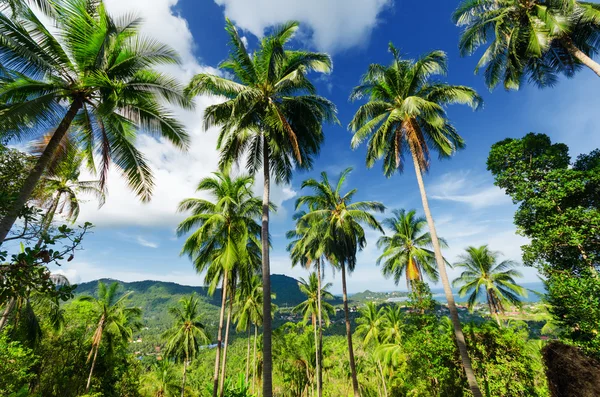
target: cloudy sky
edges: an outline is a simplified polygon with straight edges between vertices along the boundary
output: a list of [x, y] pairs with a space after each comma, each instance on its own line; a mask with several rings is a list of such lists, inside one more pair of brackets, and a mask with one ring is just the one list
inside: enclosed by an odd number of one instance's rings
[[[512, 218], [515, 208], [508, 197], [494, 185], [485, 163], [491, 144], [506, 137], [520, 137], [531, 131], [549, 134], [553, 140], [568, 143], [574, 156], [600, 146], [600, 127], [592, 120], [598, 109], [598, 79], [586, 69], [574, 79], [561, 81], [556, 88], [543, 90], [527, 87], [518, 92], [489, 91], [484, 87], [482, 77], [472, 75], [477, 58], [460, 58], [457, 50], [458, 30], [449, 19], [456, 2], [389, 0], [106, 0], [107, 7], [114, 15], [132, 11], [145, 19], [144, 33], [173, 46], [182, 56], [183, 64], [168, 71], [185, 83], [198, 72], [215, 72], [218, 65], [227, 55], [227, 38], [224, 28], [225, 17], [230, 18], [241, 30], [251, 49], [256, 48], [257, 40], [273, 25], [292, 19], [300, 21], [302, 28], [292, 45], [328, 52], [334, 59], [334, 72], [327, 76], [314, 76], [319, 92], [337, 104], [341, 126], [326, 126], [326, 140], [312, 172], [296, 173], [291, 184], [273, 187], [273, 198], [280, 210], [272, 216], [273, 251], [271, 257], [272, 273], [306, 277], [305, 270], [290, 268], [284, 233], [291, 228], [295, 197], [299, 195], [301, 181], [325, 170], [333, 177], [346, 167], [354, 167], [347, 186], [359, 188], [358, 199], [379, 200], [389, 208], [421, 209], [421, 204], [412, 166], [407, 166], [404, 174], [385, 179], [379, 164], [371, 170], [364, 167], [365, 148], [352, 151], [349, 146], [351, 135], [345, 128], [358, 106], [348, 102], [348, 94], [370, 62], [389, 63], [388, 42], [392, 41], [406, 56], [413, 57], [434, 49], [442, 49], [450, 55], [448, 82], [473, 86], [484, 97], [485, 107], [477, 113], [460, 106], [448, 108], [449, 116], [467, 143], [467, 148], [448, 161], [434, 161], [425, 181], [439, 233], [448, 240], [450, 247], [444, 254], [452, 262], [466, 246], [486, 244], [514, 260], [520, 260], [520, 245], [526, 241], [515, 234]], [[178, 112], [193, 139], [189, 153], [181, 153], [168, 144], [143, 135], [137, 142], [154, 169], [156, 187], [152, 203], [141, 205], [115, 172], [110, 179], [108, 200], [100, 210], [90, 198], [84, 205], [79, 219], [95, 223], [94, 233], [85, 238], [84, 249], [61, 270], [75, 283], [107, 277], [128, 281], [149, 279], [172, 281], [189, 285], [202, 285], [202, 277], [195, 273], [188, 259], [179, 255], [183, 239], [177, 239], [174, 230], [183, 215], [175, 213], [178, 201], [194, 196], [197, 183], [216, 169], [218, 154], [215, 148], [217, 130], [202, 131], [202, 111], [215, 99], [198, 97], [196, 112]], [[356, 292], [368, 289], [382, 291], [397, 289], [391, 280], [385, 280], [374, 263], [379, 254], [375, 244], [379, 234], [369, 231], [367, 248], [360, 253], [357, 268], [349, 279], [349, 291]], [[334, 284], [333, 292], [341, 291], [339, 277], [328, 272], [327, 276]], [[534, 269], [524, 268], [525, 281], [537, 281]], [[457, 273], [450, 269], [451, 279]]]

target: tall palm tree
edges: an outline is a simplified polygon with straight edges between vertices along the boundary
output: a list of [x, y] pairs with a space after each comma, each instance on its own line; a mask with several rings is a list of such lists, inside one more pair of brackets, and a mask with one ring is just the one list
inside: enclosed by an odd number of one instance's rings
[[100, 154], [100, 182], [104, 185], [112, 161], [127, 179], [130, 187], [144, 202], [150, 199], [153, 185], [151, 171], [143, 156], [135, 146], [135, 137], [140, 130], [165, 138], [180, 148], [187, 148], [189, 138], [183, 127], [163, 105], [163, 101], [189, 108], [191, 104], [176, 81], [152, 68], [158, 65], [178, 63], [178, 56], [171, 48], [139, 35], [141, 20], [126, 16], [115, 19], [107, 13], [103, 3], [95, 0], [64, 0], [53, 3], [52, 29], [48, 29], [27, 6], [16, 17], [0, 11], [0, 31], [3, 38], [0, 42], [0, 63], [5, 71], [0, 87], [0, 136], [4, 138], [22, 139], [40, 131], [53, 130], [52, 137], [23, 184], [19, 195], [8, 212], [0, 221], [0, 244], [4, 241], [20, 210], [28, 200], [61, 143], [67, 134], [76, 134], [86, 152], [87, 164], [94, 169], [94, 151]]
[[176, 397], [180, 388], [179, 383], [176, 377], [173, 363], [167, 359], [153, 363], [151, 371], [142, 376], [142, 390], [153, 397]]
[[321, 319], [323, 319], [326, 327], [330, 324], [329, 314], [335, 314], [335, 308], [323, 299], [333, 299], [333, 295], [327, 290], [332, 286], [331, 282], [321, 286], [319, 278], [316, 272], [311, 272], [307, 281], [300, 277], [298, 285], [302, 293], [308, 298], [296, 306], [292, 311], [303, 314], [303, 322], [306, 323], [310, 319], [312, 324], [314, 336], [315, 350], [315, 366], [317, 389], [317, 396], [322, 393], [321, 375], [322, 367], [321, 350], [319, 349], [320, 343], [320, 335], [322, 335], [321, 324]]
[[515, 261], [505, 260], [498, 264], [499, 252], [491, 251], [487, 245], [477, 247], [470, 246], [466, 250], [466, 254], [461, 255], [459, 261], [453, 266], [465, 269], [457, 279], [452, 282], [454, 287], [460, 287], [459, 294], [462, 298], [469, 294], [468, 306], [471, 310], [476, 303], [485, 294], [490, 313], [500, 325], [499, 312], [504, 313], [505, 304], [507, 303], [519, 306], [521, 302], [521, 297], [527, 297], [526, 289], [518, 285], [514, 279], [523, 275], [513, 268], [517, 266]]
[[[377, 243], [378, 248], [383, 248], [383, 252], [377, 261], [377, 265], [383, 264], [382, 271], [385, 277], [393, 277], [397, 286], [402, 276], [405, 275], [408, 289], [412, 289], [415, 282], [424, 281], [424, 274], [433, 282], [437, 282], [439, 278], [438, 272], [435, 266], [435, 256], [432, 250], [432, 240], [429, 232], [422, 232], [428, 221], [423, 217], [417, 217], [415, 210], [406, 211], [402, 209], [392, 211], [393, 217], [383, 219], [382, 224], [392, 231], [393, 235], [380, 237]], [[443, 239], [439, 238], [440, 246], [446, 249], [447, 245]]]
[[253, 324], [255, 329], [254, 341], [255, 351], [257, 339], [258, 328], [262, 323], [262, 301], [263, 301], [261, 277], [258, 275], [253, 275], [248, 282], [245, 288], [239, 288], [237, 294], [235, 301], [235, 310], [234, 321], [236, 322], [238, 331], [247, 331], [248, 333], [245, 381], [248, 382], [250, 365], [250, 332]]
[[234, 179], [227, 173], [214, 173], [213, 177], [204, 178], [198, 185], [197, 191], [210, 193], [215, 202], [198, 198], [189, 198], [182, 201], [177, 209], [181, 212], [191, 211], [191, 215], [179, 224], [177, 234], [181, 236], [195, 230], [186, 240], [181, 252], [188, 255], [199, 273], [206, 271], [205, 282], [209, 287], [209, 293], [213, 294], [221, 282], [221, 306], [217, 339], [217, 351], [213, 381], [215, 397], [218, 392], [221, 356], [223, 323], [227, 300], [230, 295], [230, 287], [235, 284], [237, 275], [241, 272], [256, 273], [259, 262], [259, 239], [261, 228], [257, 221], [262, 211], [261, 200], [252, 195], [253, 178], [249, 176], [240, 176]]
[[[207, 74], [200, 74], [194, 77], [187, 88], [190, 95], [212, 95], [225, 98], [225, 102], [207, 107], [204, 116], [204, 128], [220, 126], [218, 148], [221, 152], [220, 166], [226, 169], [239, 160], [247, 159], [247, 169], [255, 175], [262, 166], [263, 176], [262, 253], [262, 267], [265, 314], [270, 310], [270, 269], [268, 235], [271, 174], [275, 176], [275, 182], [289, 182], [294, 169], [309, 169], [312, 164], [312, 157], [317, 153], [323, 140], [322, 122], [337, 122], [335, 105], [316, 94], [316, 89], [307, 77], [308, 71], [327, 72], [331, 71], [331, 58], [326, 54], [288, 49], [288, 45], [298, 28], [298, 22], [288, 22], [278, 27], [269, 35], [263, 38], [257, 51], [250, 55], [232, 22], [227, 21], [226, 29], [229, 34], [231, 48], [228, 59], [220, 64], [220, 68], [230, 75], [233, 79]], [[272, 397], [271, 315], [263, 315], [264, 321], [263, 326], [264, 372], [263, 381], [264, 397]]]
[[349, 354], [349, 360], [352, 376], [353, 389], [355, 397], [360, 395], [355, 363], [348, 306], [346, 284], [346, 270], [351, 272], [355, 269], [357, 251], [363, 248], [367, 242], [363, 225], [382, 232], [383, 230], [371, 212], [383, 212], [386, 208], [379, 202], [368, 201], [352, 202], [353, 197], [357, 193], [357, 189], [353, 189], [343, 195], [342, 190], [345, 181], [352, 168], [347, 168], [341, 173], [335, 188], [330, 183], [326, 172], [321, 172], [321, 180], [308, 179], [302, 183], [302, 189], [309, 188], [313, 191], [313, 195], [301, 196], [296, 203], [297, 210], [304, 205], [313, 210], [302, 216], [307, 222], [322, 225], [322, 239], [325, 245], [326, 255], [334, 265], [341, 269], [342, 278], [343, 298]]
[[518, 89], [526, 77], [540, 86], [551, 85], [556, 82], [556, 74], [561, 72], [571, 77], [583, 63], [600, 77], [600, 65], [591, 58], [600, 50], [597, 38], [600, 33], [600, 4], [570, 0], [464, 0], [453, 15], [454, 23], [464, 28], [459, 44], [461, 55], [471, 55], [480, 47], [489, 44], [476, 66], [475, 73], [485, 66], [485, 80], [488, 87], [493, 88], [502, 82], [506, 89]]
[[206, 333], [204, 325], [202, 324], [198, 306], [199, 302], [199, 298], [194, 294], [190, 296], [181, 298], [179, 302], [179, 306], [171, 307], [169, 311], [175, 320], [173, 326], [163, 334], [163, 338], [167, 339], [165, 352], [166, 356], [183, 361], [183, 371], [181, 389], [181, 397], [184, 397], [185, 392], [186, 372], [189, 363], [198, 355], [200, 347], [209, 343], [210, 339]]
[[384, 174], [389, 177], [397, 171], [403, 172], [403, 156], [407, 151], [412, 158], [430, 234], [438, 270], [444, 289], [463, 365], [471, 390], [475, 397], [481, 396], [468, 354], [458, 314], [448, 279], [439, 241], [429, 206], [421, 173], [428, 171], [430, 163], [430, 150], [436, 151], [442, 158], [449, 157], [458, 149], [464, 147], [463, 140], [448, 120], [444, 107], [456, 103], [469, 105], [476, 109], [483, 101], [472, 88], [462, 86], [451, 85], [433, 80], [432, 76], [445, 74], [447, 70], [447, 55], [441, 51], [432, 51], [415, 61], [402, 59], [397, 49], [391, 43], [389, 47], [394, 58], [390, 66], [376, 64], [370, 65], [359, 86], [355, 87], [351, 96], [353, 100], [368, 97], [368, 102], [359, 107], [349, 126], [354, 133], [351, 147], [356, 148], [367, 139], [367, 166], [371, 168], [378, 159], [383, 158], [383, 166]]
[[97, 357], [103, 338], [105, 334], [110, 334], [112, 341], [126, 343], [130, 339], [135, 329], [139, 329], [141, 325], [138, 320], [141, 315], [141, 309], [132, 307], [126, 307], [126, 302], [132, 294], [131, 290], [119, 297], [117, 293], [119, 288], [118, 282], [113, 282], [108, 288], [105, 283], [98, 281], [98, 288], [97, 297], [87, 296], [78, 297], [80, 301], [86, 301], [92, 303], [94, 311], [96, 315], [96, 327], [92, 337], [92, 345], [87, 359], [88, 363], [92, 359], [90, 371], [86, 387], [86, 393], [89, 391], [92, 377]]
[[[293, 215], [296, 222], [296, 229], [286, 232], [286, 237], [292, 240], [287, 247], [292, 261], [292, 267], [300, 264], [307, 269], [314, 265], [317, 278], [317, 284], [318, 290], [322, 290], [322, 276], [324, 272], [325, 258], [327, 243], [323, 240], [322, 225], [316, 220], [309, 222], [305, 218], [306, 211], [300, 211]], [[322, 331], [323, 323], [322, 296], [318, 294], [317, 299], [318, 341], [316, 345], [317, 355], [316, 369], [317, 385], [317, 393], [318, 397], [322, 397], [322, 367], [323, 345]]]

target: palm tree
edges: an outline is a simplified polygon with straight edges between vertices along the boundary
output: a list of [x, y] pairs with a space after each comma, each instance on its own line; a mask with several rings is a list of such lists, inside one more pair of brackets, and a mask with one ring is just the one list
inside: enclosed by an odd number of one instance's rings
[[[309, 169], [312, 164], [312, 157], [318, 152], [323, 139], [322, 122], [337, 122], [335, 105], [316, 94], [316, 89], [306, 76], [309, 71], [326, 72], [331, 71], [331, 58], [326, 54], [286, 49], [298, 28], [298, 22], [289, 22], [275, 29], [272, 34], [263, 38], [257, 51], [250, 55], [232, 22], [227, 21], [226, 29], [229, 34], [231, 47], [229, 58], [220, 64], [220, 68], [233, 77], [232, 79], [208, 74], [199, 74], [192, 79], [187, 90], [190, 95], [212, 95], [225, 98], [225, 102], [207, 107], [204, 116], [204, 128], [220, 126], [218, 148], [221, 152], [220, 167], [226, 168], [243, 159], [247, 159], [247, 169], [254, 175], [263, 167], [262, 261], [263, 288], [265, 296], [263, 309], [266, 314], [271, 308], [270, 296], [269, 226], [269, 202], [271, 174], [275, 176], [275, 182], [289, 182], [294, 169]], [[264, 364], [263, 388], [265, 397], [272, 397], [271, 315], [263, 315]]]
[[[383, 248], [383, 252], [377, 261], [377, 265], [383, 264], [382, 271], [385, 277], [393, 277], [397, 286], [402, 276], [405, 275], [408, 289], [412, 290], [415, 282], [422, 282], [424, 273], [432, 282], [437, 282], [439, 278], [438, 272], [435, 266], [435, 255], [431, 249], [432, 243], [430, 232], [422, 232], [428, 221], [423, 217], [416, 217], [416, 210], [406, 211], [402, 209], [392, 211], [393, 217], [384, 219], [382, 223], [394, 233], [390, 236], [381, 236], [377, 243], [378, 248]], [[440, 246], [446, 249], [447, 245], [443, 239], [439, 238]]]
[[[364, 335], [363, 343], [366, 347], [372, 340], [377, 348], [383, 341], [382, 335], [385, 309], [383, 307], [379, 308], [372, 302], [367, 302], [365, 307], [360, 310], [360, 316], [356, 321], [357, 325], [356, 332], [360, 335]], [[385, 396], [387, 396], [387, 385], [380, 359], [374, 354], [381, 378]]]
[[258, 327], [262, 322], [262, 284], [260, 275], [253, 275], [250, 279], [246, 288], [239, 288], [237, 294], [235, 301], [235, 311], [234, 320], [237, 325], [236, 329], [239, 331], [248, 331], [245, 383], [249, 381], [250, 357], [251, 340], [250, 333], [253, 324], [255, 329], [254, 343], [256, 346]]
[[[286, 233], [287, 238], [292, 240], [287, 247], [292, 261], [292, 267], [300, 264], [307, 269], [314, 265], [317, 278], [317, 288], [321, 291], [322, 279], [322, 275], [324, 271], [326, 247], [328, 245], [323, 241], [322, 225], [314, 221], [310, 222], [306, 220], [304, 211], [300, 211], [293, 216], [296, 221], [296, 228]], [[316, 346], [318, 357], [316, 364], [317, 388], [317, 393], [318, 397], [322, 397], [322, 366], [323, 346], [322, 329], [323, 325], [322, 312], [322, 295], [317, 295], [318, 342]]]
[[516, 284], [514, 278], [523, 276], [520, 272], [513, 268], [518, 265], [514, 261], [506, 260], [498, 263], [499, 252], [489, 250], [487, 244], [479, 247], [470, 246], [466, 250], [466, 254], [461, 255], [459, 261], [453, 265], [465, 269], [458, 278], [453, 281], [453, 287], [460, 287], [459, 294], [462, 298], [469, 294], [468, 307], [472, 310], [473, 306], [477, 304], [482, 295], [485, 294], [491, 316], [493, 315], [500, 326], [499, 312], [504, 313], [504, 308], [506, 303], [520, 306], [521, 298], [527, 296], [526, 289]]
[[86, 301], [92, 303], [94, 311], [96, 315], [96, 327], [92, 339], [92, 345], [87, 359], [88, 363], [92, 359], [90, 371], [86, 387], [86, 393], [89, 391], [92, 377], [97, 357], [104, 335], [109, 333], [112, 341], [126, 343], [131, 337], [134, 330], [139, 328], [141, 324], [137, 321], [142, 312], [139, 308], [127, 307], [124, 305], [133, 292], [130, 291], [117, 298], [119, 286], [118, 282], [113, 282], [108, 288], [105, 283], [98, 281], [98, 287], [97, 298], [90, 296], [83, 296], [79, 297], [79, 301]]
[[382, 340], [387, 343], [399, 344], [401, 340], [402, 330], [404, 323], [402, 314], [400, 306], [396, 305], [386, 307], [383, 313], [382, 324]]
[[447, 70], [447, 55], [441, 51], [432, 51], [415, 61], [402, 59], [397, 49], [390, 43], [393, 61], [389, 67], [377, 64], [370, 65], [359, 86], [355, 87], [350, 99], [356, 100], [368, 95], [369, 101], [358, 109], [349, 126], [354, 133], [352, 147], [357, 148], [363, 141], [367, 140], [367, 166], [372, 167], [377, 160], [383, 157], [383, 166], [384, 174], [389, 177], [397, 171], [403, 172], [403, 154], [408, 151], [412, 158], [428, 225], [438, 270], [444, 289], [455, 331], [455, 335], [470, 388], [475, 397], [481, 396], [468, 354], [458, 314], [448, 279], [439, 241], [429, 206], [421, 173], [428, 171], [430, 163], [430, 149], [436, 151], [442, 158], [449, 157], [458, 149], [464, 147], [463, 141], [447, 118], [444, 106], [456, 103], [467, 104], [476, 109], [483, 101], [472, 88], [459, 86], [433, 81], [432, 76], [445, 74]]
[[100, 154], [100, 182], [104, 186], [112, 160], [127, 179], [130, 186], [144, 202], [150, 199], [153, 185], [151, 171], [143, 156], [135, 147], [135, 135], [140, 130], [165, 138], [180, 148], [186, 148], [189, 139], [183, 127], [161, 103], [165, 101], [191, 109], [190, 101], [183, 95], [180, 85], [173, 79], [152, 69], [156, 65], [178, 63], [178, 56], [171, 48], [139, 35], [140, 20], [127, 16], [115, 19], [108, 15], [103, 3], [93, 0], [65, 0], [53, 3], [52, 29], [47, 29], [34, 13], [24, 5], [25, 10], [16, 16], [0, 12], [0, 30], [4, 39], [0, 41], [0, 63], [5, 70], [0, 89], [0, 137], [11, 139], [22, 139], [43, 130], [53, 129], [52, 137], [23, 184], [18, 197], [8, 212], [0, 221], [0, 244], [4, 241], [20, 210], [30, 197], [61, 143], [67, 134], [75, 134], [85, 151], [88, 164], [94, 170], [94, 151]]
[[175, 320], [173, 326], [162, 335], [167, 340], [165, 353], [167, 357], [171, 357], [177, 360], [183, 360], [183, 371], [181, 389], [181, 397], [183, 397], [185, 392], [186, 372], [189, 363], [198, 355], [200, 347], [209, 343], [210, 339], [206, 334], [204, 325], [201, 322], [198, 305], [200, 300], [194, 293], [190, 296], [181, 298], [179, 302], [179, 306], [171, 307], [169, 311]]
[[178, 225], [177, 234], [181, 236], [196, 229], [186, 240], [181, 252], [188, 255], [199, 273], [206, 271], [205, 283], [209, 285], [209, 292], [212, 296], [220, 281], [221, 285], [221, 306], [217, 339], [217, 349], [213, 382], [214, 386], [214, 397], [218, 393], [222, 340], [223, 323], [227, 299], [230, 295], [230, 287], [236, 283], [236, 279], [240, 272], [249, 274], [256, 273], [260, 256], [258, 235], [262, 232], [257, 220], [261, 213], [261, 200], [252, 195], [253, 178], [249, 176], [240, 176], [234, 179], [227, 173], [214, 173], [214, 177], [203, 178], [196, 191], [209, 193], [215, 200], [214, 202], [198, 198], [189, 198], [182, 201], [179, 206], [179, 212], [191, 211], [191, 215]]
[[352, 376], [354, 395], [358, 397], [360, 395], [352, 344], [352, 337], [348, 306], [346, 284], [346, 270], [352, 272], [356, 265], [356, 255], [358, 250], [363, 248], [366, 244], [365, 232], [363, 228], [363, 224], [373, 229], [383, 232], [382, 228], [371, 212], [383, 212], [385, 208], [382, 203], [369, 201], [352, 202], [353, 196], [357, 193], [357, 189], [353, 189], [343, 195], [341, 191], [342, 187], [352, 168], [347, 168], [341, 173], [338, 181], [334, 189], [330, 183], [326, 172], [321, 172], [321, 180], [308, 179], [302, 183], [302, 189], [309, 188], [313, 190], [314, 194], [300, 197], [295, 204], [297, 209], [304, 205], [313, 210], [303, 216], [306, 222], [321, 225], [322, 239], [327, 256], [333, 264], [341, 269], [342, 278], [343, 298], [349, 354], [349, 359]]
[[597, 38], [600, 31], [600, 8], [599, 4], [569, 0], [464, 0], [453, 15], [454, 23], [464, 28], [459, 44], [461, 55], [472, 55], [480, 46], [489, 45], [477, 64], [475, 72], [485, 66], [485, 82], [491, 89], [502, 81], [505, 89], [518, 89], [525, 77], [541, 86], [555, 84], [557, 71], [570, 76], [583, 64], [600, 76], [600, 65], [591, 58], [599, 51]]
[[142, 378], [142, 390], [153, 397], [176, 397], [180, 387], [174, 371], [173, 364], [168, 360], [162, 360], [153, 364], [151, 372], [144, 374]]
[[321, 362], [320, 339], [318, 329], [321, 331], [321, 326], [320, 319], [324, 319], [326, 326], [330, 324], [329, 313], [334, 314], [336, 309], [330, 304], [322, 299], [333, 299], [333, 295], [328, 290], [333, 284], [327, 283], [321, 287], [319, 278], [316, 272], [311, 272], [307, 281], [300, 277], [298, 285], [302, 293], [307, 296], [307, 299], [296, 306], [292, 311], [303, 315], [303, 322], [307, 323], [310, 317], [313, 329], [315, 348], [315, 358], [317, 389], [317, 396], [322, 392], [321, 377], [320, 375], [322, 366]]

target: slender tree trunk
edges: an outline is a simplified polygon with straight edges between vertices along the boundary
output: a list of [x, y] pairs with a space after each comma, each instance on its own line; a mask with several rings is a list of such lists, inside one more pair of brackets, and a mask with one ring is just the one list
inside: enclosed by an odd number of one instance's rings
[[218, 392], [219, 380], [220, 359], [222, 343], [222, 333], [224, 317], [226, 303], [228, 280], [228, 272], [224, 271], [224, 277], [222, 283], [222, 300], [219, 321], [218, 333], [217, 338], [217, 349], [216, 353], [214, 374], [213, 381], [213, 397], [217, 397]]
[[472, 367], [460, 321], [450, 285], [435, 226], [429, 207], [420, 167], [415, 151], [411, 147], [411, 152], [415, 169], [416, 176], [419, 187], [424, 210], [430, 231], [432, 243], [434, 248], [435, 257], [450, 312], [450, 318], [454, 329], [455, 337], [469, 386], [474, 397], [483, 397], [480, 390]]
[[13, 296], [8, 302], [6, 306], [1, 319], [0, 320], [0, 332], [4, 328], [8, 321], [8, 319], [15, 305], [16, 301], [16, 300]]
[[263, 296], [263, 375], [262, 379], [263, 383], [263, 397], [272, 397], [272, 360], [271, 339], [272, 337], [271, 300], [270, 269], [269, 250], [269, 214], [270, 192], [270, 173], [269, 146], [266, 136], [263, 136], [263, 163], [264, 185], [262, 208], [262, 228], [261, 232], [262, 252], [262, 274]]
[[223, 351], [223, 357], [221, 367], [221, 372], [219, 388], [219, 393], [220, 397], [223, 397], [224, 393], [224, 385], [226, 373], [227, 352], [229, 340], [229, 333], [232, 314], [232, 310], [234, 291], [232, 287], [231, 289], [227, 318], [224, 344]]
[[0, 245], [3, 243], [24, 205], [26, 204], [44, 172], [53, 157], [63, 138], [66, 134], [70, 126], [78, 111], [82, 108], [83, 104], [82, 99], [75, 99], [70, 106], [67, 112], [61, 121], [36, 164], [24, 182], [17, 198], [12, 204], [8, 212], [0, 221]]
[[256, 387], [257, 389], [256, 382], [256, 377], [257, 357], [257, 346], [258, 330], [258, 326], [256, 325], [254, 326], [255, 330], [254, 336], [253, 357], [253, 378], [252, 383], [253, 387], [253, 392], [257, 393], [256, 392]]
[[345, 316], [346, 330], [348, 346], [349, 354], [349, 360], [352, 378], [352, 382], [354, 394], [355, 397], [360, 397], [359, 385], [358, 384], [355, 360], [353, 349], [351, 327], [349, 315], [348, 303], [347, 299], [346, 276], [346, 271], [345, 269], [346, 265], [342, 262], [341, 271], [342, 276], [343, 296], [343, 301]]
[[85, 390], [86, 394], [88, 393], [90, 389], [93, 372], [95, 365], [99, 348], [99, 346], [96, 346], [89, 375], [88, 378], [86, 388]]
[[36, 245], [36, 248], [39, 248], [42, 244], [47, 233], [53, 221], [55, 213], [60, 201], [61, 195], [59, 192], [54, 199], [50, 208], [49, 208], [47, 213], [43, 219], [39, 239]]
[[377, 360], [378, 366], [381, 376], [384, 393], [384, 396], [387, 397], [388, 395], [386, 381], [382, 366], [380, 360]]
[[188, 364], [189, 361], [187, 355], [186, 358], [183, 364], [182, 386], [181, 389], [181, 397], [184, 397], [185, 393], [186, 374], [186, 372]]
[[246, 360], [245, 381], [247, 385], [249, 381], [250, 358], [251, 344], [251, 325], [252, 324], [248, 323], [247, 328], [247, 353]]
[[318, 312], [318, 342], [316, 347], [317, 351], [317, 389], [318, 397], [322, 397], [322, 335], [322, 297], [321, 293], [322, 289], [321, 270], [321, 260], [317, 259], [316, 263], [317, 267], [318, 279], [318, 288], [319, 292], [317, 296]]
[[[315, 350], [315, 375], [314, 379], [316, 384], [317, 384], [317, 396], [320, 392], [319, 379], [318, 373], [319, 365], [319, 358], [318, 339], [317, 322], [317, 318], [316, 313], [313, 313], [311, 317], [312, 317], [313, 332], [314, 336]], [[314, 382], [313, 384], [313, 396], [314, 394]]]
[[567, 38], [561, 40], [561, 41], [568, 51], [569, 53], [599, 76], [600, 76], [600, 65], [583, 52], [573, 43], [571, 39]]

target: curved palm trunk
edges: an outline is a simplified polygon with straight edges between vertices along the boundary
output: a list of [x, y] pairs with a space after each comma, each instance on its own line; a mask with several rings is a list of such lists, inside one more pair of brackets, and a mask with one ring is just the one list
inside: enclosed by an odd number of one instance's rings
[[501, 321], [499, 317], [498, 310], [495, 299], [491, 291], [489, 290], [486, 291], [487, 295], [488, 304], [491, 316], [494, 316], [497, 322], [498, 326], [502, 327]]
[[91, 383], [93, 372], [95, 365], [99, 348], [99, 346], [98, 346], [94, 348], [96, 349], [95, 350], [94, 354], [90, 371], [87, 382], [85, 392], [88, 393], [91, 385]]
[[322, 284], [321, 275], [321, 266], [320, 259], [317, 259], [316, 263], [317, 267], [318, 279], [318, 290], [319, 292], [317, 296], [318, 314], [318, 341], [316, 346], [317, 354], [317, 359], [316, 364], [317, 368], [317, 389], [318, 397], [322, 397], [322, 339], [322, 297], [321, 293], [322, 289], [321, 284]]
[[83, 107], [83, 103], [80, 99], [76, 99], [72, 103], [67, 112], [61, 121], [36, 164], [24, 182], [17, 198], [12, 204], [10, 209], [0, 222], [0, 245], [3, 243], [14, 223], [18, 217], [19, 213], [28, 200], [54, 155], [62, 140], [79, 110]]
[[[318, 395], [320, 391], [318, 371], [319, 365], [319, 354], [318, 343], [317, 320], [316, 315], [314, 312], [311, 317], [312, 317], [313, 332], [314, 336], [315, 350], [315, 364], [316, 368], [314, 380], [316, 380], [317, 388], [317, 395]], [[314, 392], [314, 382], [313, 385], [313, 395], [315, 395]]]
[[224, 386], [226, 371], [227, 349], [228, 349], [229, 335], [230, 326], [232, 314], [232, 310], [234, 291], [235, 290], [231, 289], [227, 318], [225, 336], [223, 351], [223, 357], [221, 367], [221, 373], [220, 378], [219, 391], [220, 397], [223, 397], [224, 393]]
[[263, 136], [263, 163], [264, 185], [262, 208], [262, 228], [261, 232], [262, 254], [262, 275], [263, 297], [263, 397], [272, 397], [272, 359], [271, 340], [272, 336], [271, 311], [271, 296], [270, 273], [269, 248], [269, 213], [270, 191], [269, 147], [266, 136]]
[[54, 199], [51, 206], [48, 211], [42, 222], [42, 227], [40, 231], [40, 237], [36, 245], [37, 249], [41, 246], [44, 241], [44, 238], [48, 231], [53, 221], [53, 219], [60, 201], [61, 195], [59, 192]]
[[228, 276], [228, 272], [224, 272], [224, 277], [222, 283], [222, 300], [220, 312], [218, 332], [217, 339], [217, 349], [216, 353], [214, 374], [213, 381], [213, 397], [217, 397], [218, 392], [219, 380], [220, 359], [222, 343], [222, 333], [227, 292]]
[[182, 385], [181, 390], [181, 397], [184, 397], [185, 393], [186, 374], [186, 372], [189, 360], [187, 355], [183, 365]]
[[85, 391], [87, 393], [89, 392], [91, 381], [100, 344], [102, 339], [105, 323], [105, 315], [103, 314], [100, 319], [92, 340], [92, 349], [89, 354], [87, 361], [89, 361], [93, 350], [94, 354], [90, 371]]
[[11, 298], [8, 302], [6, 306], [1, 319], [0, 320], [0, 332], [4, 328], [8, 321], [8, 319], [16, 303], [16, 299], [15, 298]]
[[378, 366], [380, 373], [382, 381], [382, 384], [384, 392], [384, 396], [387, 397], [388, 395], [386, 381], [382, 366], [380, 360], [377, 360]]
[[600, 77], [600, 65], [579, 49], [569, 38], [566, 38], [561, 41], [566, 48], [570, 54], [590, 69], [596, 74]]
[[248, 323], [247, 328], [247, 348], [246, 363], [245, 376], [245, 380], [246, 384], [248, 384], [249, 378], [249, 371], [250, 367], [249, 365], [250, 361], [251, 341], [251, 327], [250, 323]]
[[355, 360], [353, 349], [351, 327], [349, 315], [348, 303], [347, 298], [346, 279], [346, 275], [345, 264], [342, 264], [341, 269], [342, 278], [343, 294], [343, 301], [345, 316], [346, 330], [348, 346], [349, 354], [349, 360], [352, 378], [352, 382], [354, 394], [355, 397], [360, 397], [359, 385], [358, 384]]
[[453, 325], [455, 337], [469, 386], [474, 397], [482, 397], [474, 372], [471, 365], [471, 361], [467, 349], [465, 339], [450, 285], [435, 226], [429, 207], [420, 167], [415, 151], [411, 150], [417, 180], [419, 187], [424, 210], [430, 231], [432, 243], [434, 248], [435, 257], [450, 312], [450, 318]]

